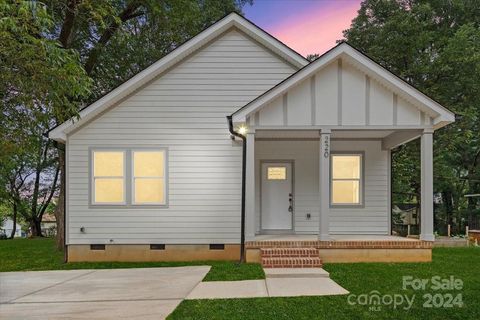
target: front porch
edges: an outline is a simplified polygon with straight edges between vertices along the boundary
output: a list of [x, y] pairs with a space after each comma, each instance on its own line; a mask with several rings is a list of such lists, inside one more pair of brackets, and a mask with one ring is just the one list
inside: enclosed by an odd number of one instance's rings
[[247, 134], [246, 215], [246, 241], [257, 241], [259, 236], [284, 236], [288, 235], [306, 237], [322, 241], [344, 241], [348, 237], [356, 237], [355, 241], [374, 237], [385, 237], [391, 235], [391, 150], [399, 145], [420, 137], [421, 141], [422, 165], [422, 206], [421, 216], [422, 226], [420, 240], [433, 241], [433, 227], [432, 130], [399, 128], [381, 129], [320, 129], [316, 130], [308, 129], [301, 130], [288, 128], [272, 130], [250, 128]]
[[313, 256], [317, 259], [320, 267], [324, 263], [369, 262], [431, 262], [431, 250], [434, 242], [388, 235], [333, 235], [329, 241], [319, 240], [317, 235], [257, 235], [254, 240], [246, 242], [246, 253], [247, 261], [265, 264], [272, 263], [272, 258], [277, 265], [270, 264], [271, 267], [284, 267], [279, 263], [289, 263], [288, 267], [309, 267]]

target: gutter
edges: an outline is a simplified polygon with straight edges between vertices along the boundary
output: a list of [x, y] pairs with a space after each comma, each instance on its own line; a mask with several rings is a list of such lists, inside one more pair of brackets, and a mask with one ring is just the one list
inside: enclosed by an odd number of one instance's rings
[[239, 137], [242, 141], [242, 146], [243, 150], [242, 155], [242, 193], [241, 200], [242, 198], [241, 207], [241, 233], [240, 254], [239, 263], [245, 263], [245, 204], [246, 182], [246, 137], [243, 135], [235, 131], [233, 128], [232, 116], [227, 116], [229, 131], [233, 137]]

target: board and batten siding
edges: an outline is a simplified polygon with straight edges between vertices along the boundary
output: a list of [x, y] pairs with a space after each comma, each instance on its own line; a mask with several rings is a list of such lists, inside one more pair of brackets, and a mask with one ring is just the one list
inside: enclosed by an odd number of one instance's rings
[[[296, 69], [239, 31], [233, 28], [120, 103], [68, 136], [67, 167], [68, 182], [67, 189], [67, 244], [111, 243], [116, 244], [142, 244], [155, 243], [178, 244], [223, 243], [238, 243], [240, 238], [241, 176], [241, 145], [232, 141], [229, 136], [226, 117], [293, 73]], [[169, 183], [168, 208], [135, 207], [105, 208], [89, 206], [89, 147], [137, 147], [160, 146], [168, 148]], [[80, 232], [81, 227], [85, 227], [85, 233]]]
[[432, 120], [431, 115], [422, 112], [409, 101], [389, 88], [383, 81], [367, 74], [361, 70], [351, 61], [345, 58], [332, 61], [310, 77], [297, 84], [258, 110], [247, 117], [247, 121], [256, 128], [275, 127], [341, 126], [360, 126], [366, 129], [378, 126], [394, 126], [415, 127], [431, 125]]
[[[339, 152], [360, 152], [364, 154], [364, 206], [360, 208], [330, 208], [330, 234], [389, 234], [389, 175], [388, 162], [389, 152], [381, 149], [381, 140], [334, 140], [331, 147], [332, 153]], [[318, 156], [319, 152], [319, 140], [281, 140], [261, 139], [255, 142], [256, 180], [256, 231], [260, 232], [260, 203], [261, 199], [260, 184], [260, 161], [290, 160], [294, 161], [294, 231], [298, 234], [318, 234], [319, 228], [319, 170]], [[311, 213], [311, 219], [307, 218], [307, 213]]]

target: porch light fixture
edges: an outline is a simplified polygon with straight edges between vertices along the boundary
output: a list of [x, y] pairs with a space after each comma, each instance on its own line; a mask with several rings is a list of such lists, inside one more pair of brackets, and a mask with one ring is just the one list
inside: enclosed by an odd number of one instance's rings
[[248, 132], [248, 128], [245, 126], [243, 125], [238, 128], [238, 133], [242, 135], [244, 135]]

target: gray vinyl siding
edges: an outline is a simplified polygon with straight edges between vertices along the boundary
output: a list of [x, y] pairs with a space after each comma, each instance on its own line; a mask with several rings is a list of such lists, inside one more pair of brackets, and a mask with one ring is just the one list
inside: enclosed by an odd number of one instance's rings
[[[241, 145], [231, 141], [227, 128], [226, 117], [294, 72], [295, 68], [240, 32], [233, 29], [205, 47], [114, 107], [68, 136], [67, 169], [68, 178], [67, 197], [68, 244], [114, 243], [121, 244], [164, 243], [169, 244], [223, 243], [238, 243], [240, 236], [241, 172]], [[88, 199], [89, 187], [88, 151], [90, 147], [139, 147], [160, 146], [168, 148], [169, 160], [169, 208], [104, 208], [90, 207]], [[80, 232], [81, 227], [85, 227], [85, 233]]]

